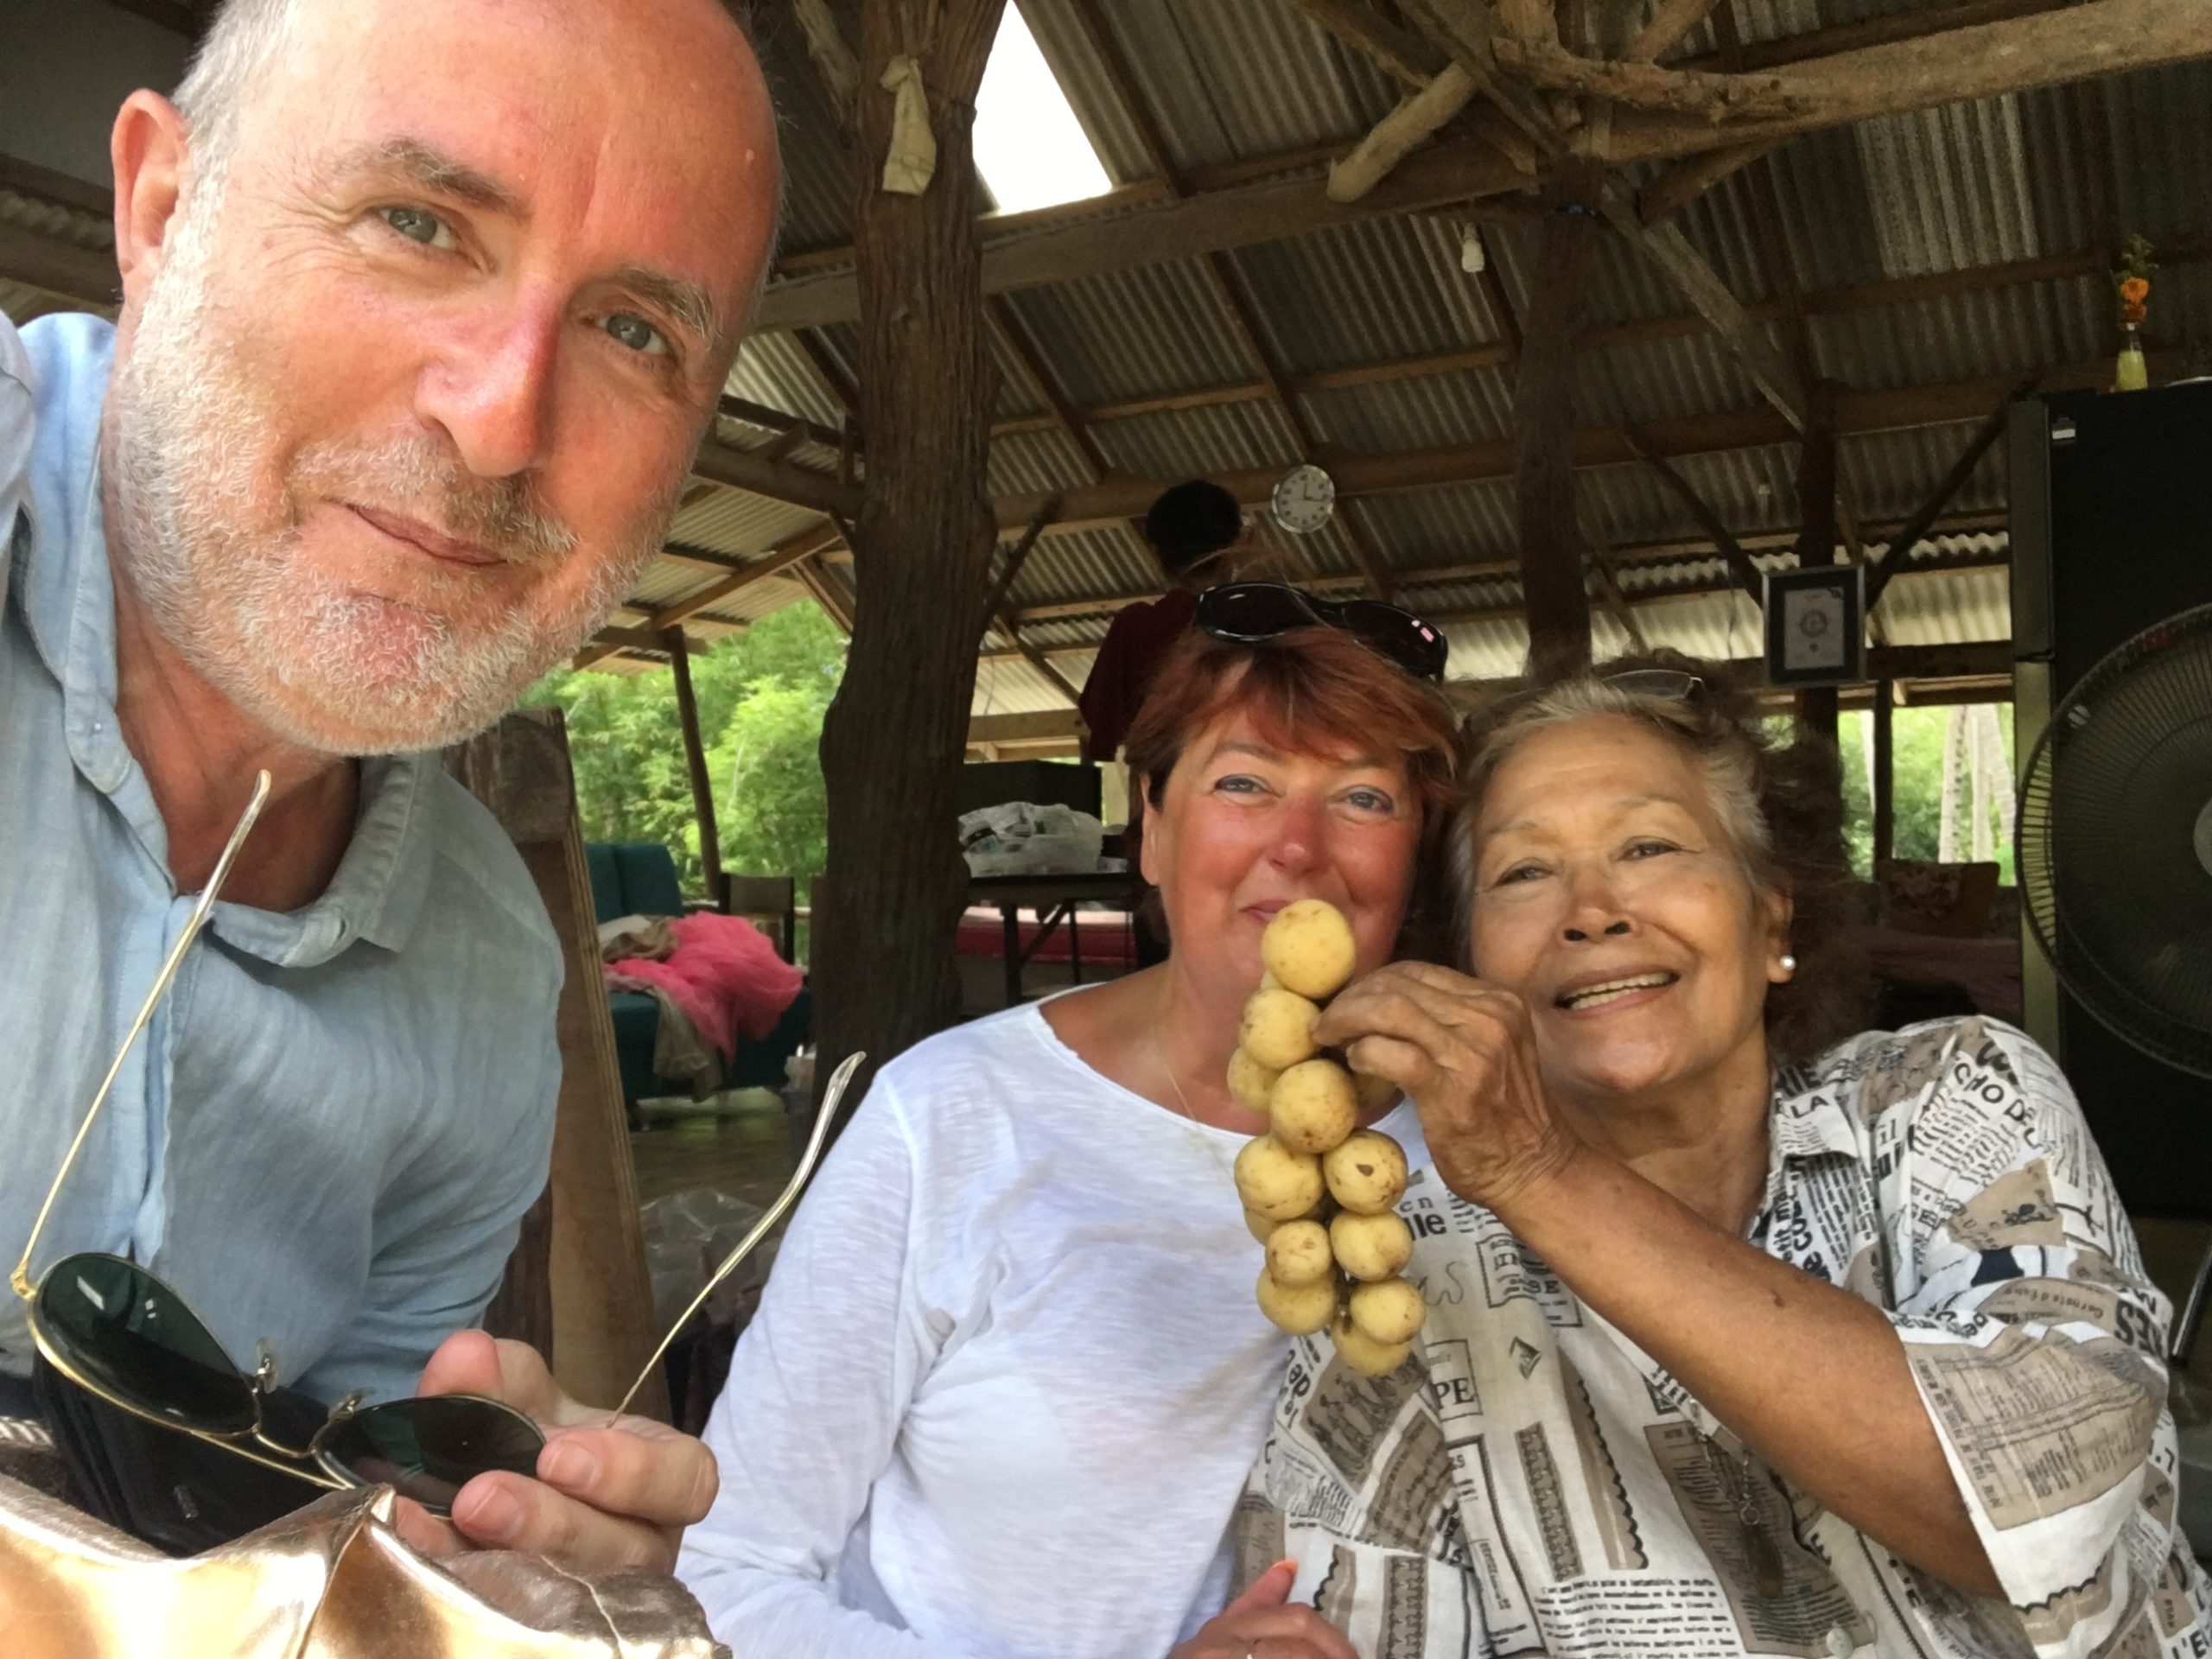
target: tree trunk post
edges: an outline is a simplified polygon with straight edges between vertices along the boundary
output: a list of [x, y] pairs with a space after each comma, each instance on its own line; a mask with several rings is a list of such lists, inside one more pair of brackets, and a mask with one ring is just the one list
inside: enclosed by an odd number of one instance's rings
[[1875, 683], [1873, 704], [1870, 712], [1871, 743], [1873, 763], [1871, 804], [1872, 816], [1871, 874], [1878, 881], [1881, 869], [1894, 858], [1895, 810], [1894, 806], [1895, 773], [1893, 719], [1895, 683], [1884, 678]]
[[1590, 207], [1592, 190], [1562, 192], [1539, 224], [1529, 315], [1523, 321], [1516, 389], [1516, 497], [1523, 600], [1529, 634], [1529, 671], [1532, 677], [1587, 666], [1591, 654], [1591, 620], [1573, 499], [1574, 354], [1586, 309], [1588, 273], [1600, 226]]
[[[1834, 563], [1837, 556], [1838, 476], [1837, 385], [1822, 379], [1807, 389], [1807, 415], [1797, 483], [1801, 530], [1795, 553], [1799, 568]], [[1834, 744], [1839, 735], [1839, 702], [1836, 687], [1811, 687], [1801, 693], [1800, 716], [1803, 723]]]
[[725, 897], [718, 830], [709, 768], [690, 673], [688, 641], [681, 626], [673, 626], [664, 632], [671, 655], [671, 666], [700, 837], [701, 856], [708, 898], [718, 907], [724, 906]]
[[[954, 941], [967, 883], [956, 833], [956, 772], [963, 756], [995, 534], [985, 482], [992, 373], [986, 348], [971, 141], [975, 99], [1004, 0], [868, 0], [863, 14], [857, 111], [855, 255], [861, 315], [861, 419], [868, 437], [860, 513], [854, 524], [855, 606], [846, 676], [825, 720], [821, 748], [830, 824], [826, 872], [815, 890], [813, 954], [820, 1083], [846, 1053], [864, 1049], [872, 1069], [957, 1019], [960, 1004]], [[885, 188], [897, 102], [917, 89], [895, 93], [882, 83], [908, 60], [917, 67], [935, 169], [918, 194]]]

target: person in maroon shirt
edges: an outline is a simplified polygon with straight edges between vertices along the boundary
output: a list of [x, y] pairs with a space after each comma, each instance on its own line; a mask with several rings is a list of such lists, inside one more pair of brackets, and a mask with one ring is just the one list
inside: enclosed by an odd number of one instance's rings
[[[1243, 543], [1244, 527], [1241, 511], [1230, 492], [1211, 481], [1192, 479], [1160, 493], [1147, 513], [1142, 530], [1173, 586], [1158, 601], [1128, 605], [1115, 617], [1083, 689], [1077, 707], [1085, 727], [1084, 759], [1095, 764], [1116, 760], [1166, 655], [1192, 624], [1200, 590], [1230, 575], [1231, 554]], [[1146, 905], [1133, 914], [1135, 953], [1140, 968], [1164, 961], [1168, 947], [1159, 919]], [[1141, 797], [1130, 791], [1126, 841], [1133, 868], [1142, 811]]]
[[1085, 728], [1084, 758], [1096, 764], [1115, 760], [1164, 657], [1192, 624], [1199, 590], [1227, 577], [1228, 555], [1242, 543], [1244, 526], [1236, 500], [1226, 489], [1208, 480], [1195, 480], [1173, 486], [1156, 499], [1144, 519], [1144, 533], [1173, 586], [1160, 600], [1127, 606], [1115, 618], [1083, 689], [1078, 706]]

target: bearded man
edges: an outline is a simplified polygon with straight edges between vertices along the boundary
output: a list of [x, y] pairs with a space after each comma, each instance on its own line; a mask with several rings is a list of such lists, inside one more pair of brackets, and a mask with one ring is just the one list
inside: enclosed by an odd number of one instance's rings
[[[537, 1478], [481, 1475], [458, 1496], [451, 1535], [414, 1516], [418, 1542], [545, 1550], [582, 1567], [670, 1563], [677, 1534], [712, 1498], [712, 1460], [672, 1430], [588, 1414], [559, 1395], [536, 1355], [466, 1330], [482, 1313], [547, 1170], [556, 1086], [557, 946], [529, 876], [490, 817], [424, 753], [483, 728], [595, 629], [659, 544], [766, 268], [780, 184], [773, 118], [757, 60], [720, 0], [238, 0], [216, 20], [175, 103], [143, 91], [124, 103], [111, 136], [121, 317], [57, 316], [0, 333], [0, 1243], [12, 1261], [138, 1003], [264, 768], [275, 789], [198, 946], [128, 1060], [44, 1230], [54, 1249], [129, 1255], [172, 1284], [248, 1371], [265, 1345], [288, 1382], [321, 1398], [464, 1390], [505, 1397], [549, 1427]], [[0, 1389], [29, 1374], [33, 1349], [19, 1304], [0, 1304]]]

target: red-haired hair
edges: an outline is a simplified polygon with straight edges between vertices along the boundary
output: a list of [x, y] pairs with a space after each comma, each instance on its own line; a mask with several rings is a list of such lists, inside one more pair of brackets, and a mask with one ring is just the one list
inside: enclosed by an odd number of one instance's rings
[[[1408, 673], [1340, 628], [1314, 625], [1253, 644], [1219, 640], [1192, 626], [1163, 658], [1124, 745], [1134, 785], [1141, 785], [1148, 808], [1158, 809], [1166, 781], [1190, 741], [1218, 720], [1242, 712], [1269, 746], [1293, 752], [1364, 753], [1402, 766], [1421, 806], [1422, 855], [1415, 881], [1414, 914], [1436, 885], [1432, 869], [1456, 805], [1457, 716], [1439, 687]], [[1408, 947], [1426, 951], [1434, 947], [1425, 935]]]

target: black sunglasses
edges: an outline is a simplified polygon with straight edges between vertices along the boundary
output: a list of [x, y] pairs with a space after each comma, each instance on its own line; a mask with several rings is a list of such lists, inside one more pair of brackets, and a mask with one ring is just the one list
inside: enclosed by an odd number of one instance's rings
[[[501, 1402], [467, 1394], [420, 1397], [363, 1407], [359, 1392], [340, 1402], [304, 1448], [281, 1442], [266, 1427], [267, 1406], [277, 1382], [276, 1357], [264, 1344], [253, 1376], [242, 1373], [209, 1329], [175, 1292], [140, 1266], [111, 1254], [82, 1253], [62, 1258], [33, 1285], [31, 1259], [60, 1190], [138, 1035], [149, 1020], [203, 924], [270, 791], [265, 771], [99, 1088], [39, 1211], [10, 1283], [28, 1306], [29, 1331], [41, 1354], [67, 1381], [134, 1416], [216, 1445], [260, 1465], [331, 1490], [386, 1484], [435, 1515], [445, 1516], [460, 1489], [478, 1474], [500, 1470], [533, 1478], [545, 1438], [532, 1419]], [[840, 1099], [861, 1058], [855, 1053], [832, 1075], [811, 1136], [788, 1185], [677, 1320], [615, 1409], [625, 1411], [675, 1338], [713, 1290], [753, 1250], [795, 1200], [817, 1159]]]
[[1236, 644], [1261, 644], [1300, 628], [1324, 626], [1342, 629], [1416, 677], [1441, 681], [1448, 656], [1448, 642], [1435, 626], [1396, 606], [1370, 599], [1332, 601], [1279, 582], [1243, 582], [1212, 587], [1199, 594], [1196, 616], [1198, 626], [1210, 637]]

